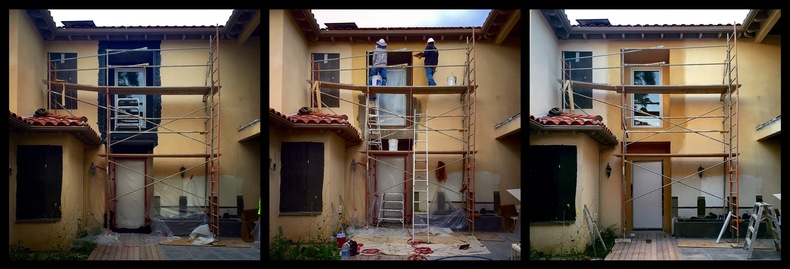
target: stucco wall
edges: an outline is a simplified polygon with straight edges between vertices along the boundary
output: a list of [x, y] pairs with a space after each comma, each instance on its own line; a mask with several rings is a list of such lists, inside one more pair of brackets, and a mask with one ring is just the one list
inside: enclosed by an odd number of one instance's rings
[[529, 19], [529, 29], [530, 68], [529, 72], [530, 76], [530, 103], [529, 108], [530, 114], [540, 115], [545, 114], [552, 108], [558, 106], [561, 101], [559, 91], [561, 88], [557, 80], [561, 78], [560, 68], [561, 58], [561, 52], [558, 48], [558, 44], [557, 39], [543, 16], [539, 10], [530, 10]]
[[65, 134], [50, 135], [46, 134], [23, 137], [12, 133], [9, 145], [14, 171], [18, 171], [16, 149], [18, 145], [59, 145], [63, 147], [63, 155], [61, 201], [62, 219], [53, 223], [16, 223], [16, 172], [10, 177], [9, 184], [9, 242], [15, 243], [19, 240], [23, 241], [25, 246], [35, 250], [43, 250], [55, 248], [59, 242], [63, 247], [68, 247], [69, 240], [73, 239], [76, 234], [79, 225], [83, 225], [82, 208], [84, 195], [82, 186], [84, 173], [81, 168], [83, 157], [83, 144], [71, 135]]
[[[337, 227], [339, 218], [338, 212], [342, 199], [346, 199], [344, 184], [346, 180], [344, 168], [350, 166], [344, 163], [345, 147], [345, 141], [333, 133], [316, 131], [298, 131], [282, 137], [276, 133], [281, 131], [278, 126], [277, 131], [269, 132], [276, 138], [270, 141], [270, 151], [278, 156], [278, 170], [270, 173], [271, 177], [269, 186], [271, 195], [269, 199], [270, 231], [270, 238], [275, 235], [279, 226], [282, 226], [285, 236], [290, 239], [295, 239], [299, 238], [306, 239], [308, 235], [320, 233], [328, 238], [330, 231], [335, 231]], [[281, 142], [317, 142], [324, 143], [324, 174], [322, 198], [323, 205], [321, 214], [316, 216], [279, 216], [280, 195], [291, 195], [280, 193], [281, 169], [282, 165], [281, 160]]]
[[[279, 91], [279, 98], [277, 98], [278, 93], [270, 93], [270, 98], [276, 102], [270, 106], [283, 113], [293, 113], [297, 111], [302, 107], [306, 106], [307, 99], [306, 80], [309, 79], [308, 73], [310, 56], [307, 43], [294, 19], [286, 12], [280, 18], [280, 14], [284, 11], [276, 10], [278, 11], [270, 11], [275, 29], [270, 35], [270, 58], [281, 57], [283, 58], [274, 60], [273, 64], [270, 59], [270, 77], [271, 81], [280, 80], [282, 85], [274, 85], [270, 84], [270, 91]], [[281, 32], [277, 27], [282, 24]], [[272, 40], [276, 40], [276, 44], [272, 44]], [[280, 104], [277, 108], [278, 99]]]
[[[573, 249], [583, 251], [590, 239], [582, 208], [586, 205], [591, 214], [598, 215], [602, 210], [598, 205], [599, 193], [599, 184], [606, 178], [602, 168], [598, 166], [599, 144], [584, 134], [560, 133], [553, 133], [539, 134], [530, 132], [530, 145], [573, 145], [577, 147], [577, 163], [576, 196], [575, 204], [576, 218], [575, 222], [571, 224], [536, 224], [530, 225], [530, 231], [529, 235], [532, 246], [536, 250], [548, 253], [564, 253]], [[529, 214], [528, 208], [522, 214]], [[601, 230], [607, 227], [599, 225]]]
[[45, 85], [41, 81], [43, 74], [46, 74], [46, 55], [44, 52], [43, 41], [24, 10], [9, 10], [9, 110], [20, 115], [32, 115], [39, 108], [46, 105]]

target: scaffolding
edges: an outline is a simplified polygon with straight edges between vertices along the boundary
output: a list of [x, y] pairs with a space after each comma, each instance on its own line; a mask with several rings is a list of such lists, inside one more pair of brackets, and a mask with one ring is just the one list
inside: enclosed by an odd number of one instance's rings
[[[220, 35], [218, 26], [210, 37], [208, 47], [198, 47], [163, 49], [150, 49], [146, 47], [134, 49], [106, 49], [105, 53], [63, 59], [47, 60], [48, 77], [46, 81], [48, 104], [52, 104], [72, 115], [72, 111], [68, 109], [58, 100], [53, 100], [52, 95], [97, 107], [104, 110], [105, 120], [103, 128], [106, 138], [104, 142], [104, 152], [97, 155], [105, 159], [104, 169], [107, 182], [105, 192], [105, 214], [104, 223], [108, 235], [114, 225], [111, 210], [116, 212], [119, 199], [136, 192], [146, 189], [155, 184], [160, 183], [182, 191], [206, 202], [203, 210], [208, 217], [208, 227], [215, 241], [219, 240], [220, 232], [220, 127], [220, 52], [219, 47]], [[155, 68], [157, 73], [160, 68], [171, 67], [206, 68], [205, 80], [202, 86], [150, 86], [145, 83], [141, 85], [121, 85], [117, 76], [115, 85], [111, 86], [110, 69], [133, 68], [150, 68]], [[145, 134], [174, 134], [201, 144], [204, 153], [114, 153], [111, 148]], [[128, 65], [110, 65], [110, 55], [138, 52], [154, 52], [171, 50], [185, 50], [208, 51], [207, 64], [157, 65], [147, 63]], [[143, 105], [139, 99], [131, 98], [131, 95], [185, 95], [202, 96], [202, 107], [179, 117], [154, 117], [140, 111], [137, 107]], [[161, 178], [155, 178], [147, 173], [147, 163], [143, 171], [122, 164], [117, 161], [123, 158], [149, 159], [147, 158], [202, 158], [205, 162], [188, 168], [182, 166], [181, 171]], [[163, 181], [200, 166], [202, 166], [208, 181], [207, 194], [198, 194]], [[68, 83], [62, 79], [58, 79], [57, 71], [94, 71], [104, 72], [104, 85], [95, 86], [84, 84]], [[125, 169], [144, 178], [144, 186], [135, 188], [125, 193], [116, 193], [117, 183], [112, 186], [108, 182], [115, 182], [117, 169]], [[95, 57], [103, 60], [106, 65], [94, 68], [57, 69], [53, 62]], [[104, 105], [96, 104], [67, 95], [65, 90], [98, 92], [100, 97], [104, 95]], [[178, 120], [198, 120], [203, 122], [203, 130], [174, 130], [166, 126]], [[186, 135], [197, 134], [203, 136], [204, 141]], [[145, 223], [151, 225], [150, 215], [146, 214]], [[149, 197], [145, 197], [145, 207], [150, 206]], [[204, 116], [191, 116], [202, 110]], [[161, 120], [170, 120], [164, 124]]]
[[[738, 239], [740, 218], [738, 212], [738, 162], [739, 150], [738, 146], [739, 90], [737, 47], [737, 28], [733, 25], [733, 32], [728, 34], [725, 45], [675, 47], [623, 48], [617, 53], [588, 56], [562, 59], [562, 78], [559, 82], [563, 85], [563, 103], [570, 106], [571, 110], [579, 107], [573, 103], [573, 96], [586, 98], [620, 108], [621, 115], [622, 141], [619, 154], [613, 155], [620, 158], [622, 183], [621, 218], [622, 236], [626, 239], [627, 223], [627, 204], [650, 193], [661, 190], [675, 183], [679, 183], [725, 201], [725, 212], [729, 211], [729, 227], [736, 244]], [[626, 68], [639, 67], [688, 66], [710, 66], [723, 65], [722, 79], [721, 84], [695, 85], [655, 85], [626, 83]], [[642, 95], [653, 94], [720, 94], [721, 106], [697, 116], [680, 116], [672, 117], [650, 114], [632, 107], [627, 98], [633, 98], [638, 94]], [[659, 134], [686, 134], [693, 133], [720, 143], [723, 148], [722, 152], [690, 153], [628, 153], [628, 146]], [[724, 62], [712, 63], [677, 63], [669, 64], [665, 62], [643, 63], [626, 63], [626, 54], [658, 50], [683, 50], [685, 49], [723, 49], [726, 55]], [[639, 157], [724, 158], [721, 162], [679, 178], [666, 176], [662, 171], [653, 171], [636, 163], [631, 159]], [[628, 198], [626, 165], [640, 168], [670, 181], [642, 195]], [[717, 166], [723, 166], [725, 172], [724, 176], [725, 192], [720, 196], [689, 185], [681, 181]], [[571, 71], [584, 69], [620, 69], [620, 85], [601, 84], [574, 80], [571, 76]], [[620, 55], [620, 65], [612, 67], [574, 68], [566, 61], [583, 58], [616, 56]], [[573, 92], [573, 86], [617, 92], [620, 96], [620, 105], [603, 101]], [[702, 118], [721, 118], [722, 130], [694, 130], [681, 125]], [[671, 126], [661, 126], [656, 130], [632, 128], [632, 124], [638, 119], [658, 120]], [[720, 108], [722, 112], [721, 116], [708, 115]], [[628, 134], [648, 134], [640, 138], [633, 138]], [[721, 133], [721, 139], [713, 137], [707, 133]], [[686, 119], [678, 124], [669, 120]], [[568, 94], [567, 101], [564, 94], [567, 88]]]
[[[474, 235], [475, 207], [475, 171], [476, 89], [477, 88], [475, 54], [475, 34], [474, 30], [466, 39], [466, 46], [461, 48], [437, 49], [437, 51], [464, 50], [465, 54], [464, 64], [437, 65], [437, 67], [462, 67], [464, 71], [461, 85], [434, 86], [392, 85], [381, 86], [344, 84], [335, 82], [321, 81], [320, 76], [321, 71], [342, 71], [365, 70], [366, 85], [372, 67], [368, 63], [364, 69], [360, 68], [321, 70], [315, 59], [311, 58], [311, 77], [308, 104], [314, 101], [319, 110], [325, 103], [321, 101], [321, 96], [326, 95], [362, 107], [365, 113], [362, 133], [364, 146], [359, 152], [365, 154], [366, 178], [367, 187], [366, 192], [367, 224], [377, 223], [377, 216], [374, 212], [376, 203], [382, 193], [391, 193], [390, 189], [401, 184], [411, 183], [410, 187], [404, 187], [403, 193], [406, 204], [411, 197], [411, 210], [404, 217], [411, 220], [411, 230], [407, 229], [411, 235], [413, 242], [430, 242], [429, 233], [431, 220], [430, 205], [430, 192], [433, 185], [461, 195], [463, 200], [466, 228]], [[428, 115], [415, 108], [414, 96], [425, 94], [460, 95], [460, 105], [438, 115]], [[384, 156], [404, 156], [404, 166], [411, 168], [401, 169], [383, 162], [381, 163], [404, 173], [404, 181], [384, 189], [376, 190], [377, 174], [377, 162]], [[451, 190], [428, 180], [430, 173], [456, 162], [461, 162], [463, 166], [462, 178], [463, 190]], [[412, 112], [401, 115], [381, 107], [375, 100], [378, 94], [397, 94], [404, 95], [407, 101], [405, 111]], [[462, 142], [462, 148], [457, 150], [435, 150], [428, 147], [430, 133]], [[384, 150], [383, 141], [399, 132], [406, 132], [411, 134], [410, 144], [406, 150]], [[341, 98], [320, 90], [322, 88], [329, 88], [361, 92], [364, 101], [358, 102]], [[430, 120], [453, 117], [461, 118], [461, 128], [429, 128]], [[429, 157], [437, 155], [462, 156], [444, 165], [433, 169], [429, 168]], [[405, 127], [397, 128], [381, 126], [381, 119], [385, 115], [405, 121]], [[408, 70], [426, 67], [422, 65], [403, 64], [389, 67], [399, 67]], [[370, 57], [371, 53], [364, 55], [321, 60], [323, 61], [346, 60], [361, 57]], [[402, 50], [386, 50], [386, 52], [415, 53], [420, 51]], [[461, 108], [461, 115], [446, 115]], [[458, 131], [460, 135], [447, 134], [450, 131]], [[417, 236], [426, 238], [417, 240]], [[418, 221], [417, 215], [423, 221]]]

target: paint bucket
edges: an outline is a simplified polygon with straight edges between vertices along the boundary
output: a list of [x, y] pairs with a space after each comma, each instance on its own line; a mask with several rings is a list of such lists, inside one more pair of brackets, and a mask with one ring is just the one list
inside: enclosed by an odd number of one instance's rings
[[337, 234], [337, 238], [338, 248], [342, 248], [343, 245], [346, 241], [345, 234], [341, 231]]
[[398, 147], [398, 139], [389, 139], [389, 151], [397, 151]]
[[447, 85], [450, 86], [455, 86], [456, 84], [456, 77], [454, 76], [448, 76], [447, 79]]
[[371, 81], [371, 86], [381, 86], [382, 84], [382, 77], [379, 75], [373, 75]]

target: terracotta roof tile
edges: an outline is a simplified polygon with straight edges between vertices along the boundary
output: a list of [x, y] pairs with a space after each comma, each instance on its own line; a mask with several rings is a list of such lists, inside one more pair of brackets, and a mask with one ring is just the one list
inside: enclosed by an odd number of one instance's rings
[[534, 115], [530, 115], [530, 119], [538, 122], [543, 125], [566, 126], [579, 126], [583, 125], [592, 126], [603, 126], [603, 131], [609, 136], [616, 140], [613, 132], [607, 127], [603, 121], [603, 117], [599, 115], [589, 115], [565, 113], [561, 113], [556, 115], [549, 115], [541, 117], [535, 117]]
[[359, 139], [359, 131], [348, 120], [348, 116], [344, 115], [330, 114], [314, 112], [312, 111], [300, 112], [294, 115], [287, 115], [270, 108], [269, 113], [293, 123], [304, 124], [310, 124], [330, 126], [336, 126], [338, 125], [346, 127], [349, 133], [338, 132], [339, 135], [352, 142], [357, 142]]
[[545, 125], [596, 125], [605, 126], [602, 116], [598, 115], [585, 115], [579, 114], [561, 113], [561, 114], [554, 116], [535, 117], [534, 115], [530, 115], [530, 119], [533, 119]]
[[52, 114], [46, 111], [39, 110], [33, 116], [27, 117], [23, 117], [13, 112], [9, 111], [11, 116], [16, 118], [26, 123], [31, 125], [46, 126], [84, 126], [91, 130], [92, 130], [90, 126], [87, 121], [88, 121], [87, 117], [83, 116], [72, 116]]

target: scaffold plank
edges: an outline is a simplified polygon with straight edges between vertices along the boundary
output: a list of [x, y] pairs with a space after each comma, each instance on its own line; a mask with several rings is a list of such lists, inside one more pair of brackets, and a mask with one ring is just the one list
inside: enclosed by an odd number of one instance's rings
[[[134, 94], [157, 95], [205, 95], [209, 94], [211, 87], [209, 86], [147, 86], [143, 87], [121, 86], [98, 86], [81, 84], [67, 83], [63, 83], [51, 81], [50, 83], [52, 88], [58, 88], [64, 85], [67, 89], [71, 89], [96, 92], [105, 93], [109, 90], [109, 94]], [[215, 93], [219, 90], [215, 89]]]

